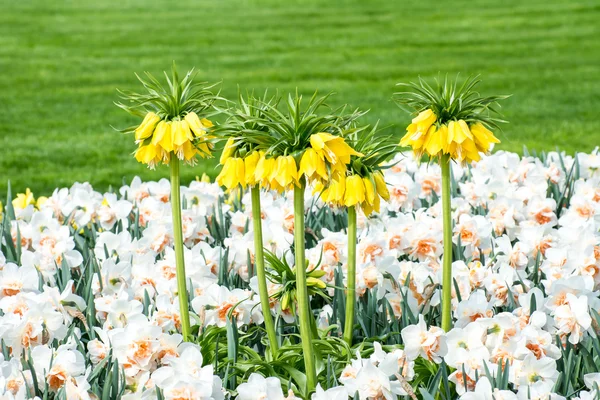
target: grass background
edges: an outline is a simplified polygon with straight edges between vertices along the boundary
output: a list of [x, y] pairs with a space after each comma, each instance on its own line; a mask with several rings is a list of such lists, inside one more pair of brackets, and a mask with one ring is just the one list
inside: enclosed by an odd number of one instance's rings
[[[176, 60], [181, 73], [195, 65], [204, 81], [222, 81], [222, 95], [235, 96], [238, 86], [245, 89], [277, 88], [284, 93], [297, 87], [303, 93], [335, 91], [334, 105], [345, 103], [371, 110], [366, 120], [393, 126], [399, 137], [409, 119], [390, 99], [397, 82], [434, 77], [441, 73], [481, 74], [483, 94], [514, 94], [502, 107], [509, 123], [501, 134], [501, 148], [520, 152], [523, 146], [538, 150], [590, 151], [600, 143], [600, 22], [600, 3], [596, 1], [506, 0], [498, 3], [486, 0], [324, 1], [158, 1], [142, 0], [18, 1], [0, 0], [0, 194], [10, 179], [14, 192], [30, 187], [37, 194], [48, 194], [56, 187], [69, 186], [75, 181], [90, 181], [99, 191], [138, 175], [150, 180], [168, 175], [166, 167], [151, 172], [132, 158], [133, 138], [124, 136], [110, 128], [130, 126], [136, 121], [114, 106], [115, 88], [138, 89], [133, 73], [146, 70], [158, 75]], [[194, 168], [183, 168], [183, 183], [206, 170], [213, 175], [217, 172], [212, 164]]]

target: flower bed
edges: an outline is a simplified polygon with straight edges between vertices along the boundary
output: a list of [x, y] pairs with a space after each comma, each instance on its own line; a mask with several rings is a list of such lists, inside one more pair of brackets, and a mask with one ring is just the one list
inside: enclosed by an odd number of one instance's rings
[[[353, 347], [342, 340], [347, 257], [346, 212], [324, 206], [316, 195], [305, 197], [307, 278], [310, 288], [318, 387], [312, 399], [361, 399], [432, 398], [497, 399], [596, 398], [600, 381], [599, 299], [600, 271], [600, 155], [597, 151], [572, 157], [552, 152], [539, 158], [499, 152], [466, 167], [453, 165], [453, 329], [446, 333], [435, 325], [440, 323], [442, 236], [440, 166], [417, 163], [410, 155], [399, 155], [385, 174], [391, 200], [382, 202], [380, 212], [367, 218], [359, 211], [356, 279], [357, 309]], [[136, 179], [115, 193], [98, 193], [87, 183], [56, 190], [47, 200], [35, 202], [31, 196], [19, 195], [3, 212], [0, 264], [0, 395], [7, 399], [22, 398], [226, 399], [304, 399], [304, 367], [293, 303], [288, 297], [294, 281], [293, 233], [294, 219], [292, 197], [269, 192], [261, 193], [263, 232], [270, 303], [280, 347], [275, 353], [268, 346], [258, 294], [249, 193], [238, 190], [225, 194], [217, 184], [199, 181], [181, 188], [184, 250], [193, 341], [182, 341], [172, 230], [169, 181], [145, 182]]]

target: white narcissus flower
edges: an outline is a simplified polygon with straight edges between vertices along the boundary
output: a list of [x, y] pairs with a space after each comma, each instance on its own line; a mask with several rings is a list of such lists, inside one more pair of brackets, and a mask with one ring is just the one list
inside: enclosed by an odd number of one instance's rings
[[460, 396], [460, 400], [517, 400], [517, 395], [509, 390], [501, 390], [493, 388], [488, 378], [484, 376], [479, 379], [476, 384], [474, 391], [466, 392]]
[[493, 303], [488, 300], [485, 292], [481, 290], [478, 290], [471, 293], [468, 299], [463, 299], [458, 305], [454, 313], [457, 319], [455, 326], [458, 327], [465, 327], [469, 322], [473, 322], [480, 318], [489, 318], [493, 316]]
[[428, 329], [424, 319], [423, 315], [419, 315], [419, 322], [415, 325], [408, 326], [402, 330], [401, 334], [405, 347], [405, 351], [406, 357], [410, 360], [414, 360], [419, 356], [439, 364], [446, 355], [448, 350], [446, 342], [446, 334], [441, 328], [433, 326]]
[[346, 389], [342, 386], [332, 388], [325, 390], [322, 388], [320, 384], [317, 384], [316, 391], [312, 396], [310, 400], [348, 400], [348, 394]]
[[281, 383], [279, 379], [275, 377], [270, 377], [266, 378], [259, 374], [253, 373], [249, 377], [247, 382], [242, 384], [237, 387], [238, 396], [237, 400], [261, 400], [265, 399], [274, 400], [284, 400], [285, 398], [281, 387]]
[[554, 312], [554, 317], [558, 330], [558, 335], [568, 335], [568, 340], [573, 344], [579, 343], [582, 339], [586, 331], [590, 328], [592, 321], [588, 307], [588, 298], [583, 295], [578, 297], [568, 292], [564, 304], [556, 308]]
[[224, 400], [224, 393], [222, 387], [222, 383], [219, 377], [213, 374], [213, 369], [212, 365], [202, 366], [203, 360], [198, 346], [190, 343], [185, 343], [180, 346], [180, 355], [168, 356], [170, 358], [168, 366], [164, 366], [159, 368], [153, 372], [151, 378], [155, 385], [161, 389], [165, 398], [170, 400], [185, 399]]
[[35, 268], [28, 266], [18, 267], [16, 264], [9, 262], [0, 269], [0, 299], [6, 296], [12, 296], [22, 292], [34, 292], [38, 290], [39, 286], [39, 276]]
[[205, 314], [204, 321], [205, 326], [214, 325], [221, 327], [225, 327], [230, 313], [236, 321], [238, 327], [254, 322], [258, 323], [262, 323], [262, 313], [255, 306], [258, 302], [252, 298], [252, 292], [239, 289], [230, 290], [224, 286], [213, 284], [206, 289], [205, 293], [197, 297], [192, 300], [192, 307], [197, 314]]

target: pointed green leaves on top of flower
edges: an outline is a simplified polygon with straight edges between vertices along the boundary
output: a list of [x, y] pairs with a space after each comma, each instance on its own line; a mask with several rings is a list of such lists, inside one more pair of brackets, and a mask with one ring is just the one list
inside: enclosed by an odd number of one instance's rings
[[124, 129], [123, 133], [134, 133], [138, 148], [135, 153], [135, 159], [152, 167], [161, 162], [168, 164], [172, 155], [191, 164], [195, 162], [196, 156], [209, 157], [213, 148], [211, 130], [214, 124], [207, 118], [214, 114], [213, 104], [220, 98], [210, 90], [215, 86], [200, 82], [193, 82], [196, 74], [192, 68], [181, 80], [173, 64], [171, 76], [165, 74], [165, 84], [159, 82], [154, 76], [146, 71], [144, 79], [136, 74], [146, 92], [118, 91], [122, 101], [114, 104], [133, 115], [143, 117], [140, 125]]
[[480, 81], [477, 77], [470, 77], [459, 85], [458, 78], [452, 81], [446, 77], [443, 81], [437, 80], [433, 87], [420, 77], [418, 83], [399, 84], [404, 90], [395, 94], [395, 100], [400, 107], [416, 115], [407, 129], [407, 133], [402, 139], [399, 145], [411, 147], [417, 156], [437, 157], [448, 153], [451, 158], [460, 162], [478, 161], [481, 153], [488, 153], [494, 143], [500, 143], [490, 130], [498, 128], [498, 124], [506, 122], [500, 118], [498, 102], [508, 97], [503, 95], [481, 96], [476, 88]]
[[489, 127], [498, 128], [497, 124], [507, 122], [499, 118], [498, 102], [509, 97], [505, 95], [481, 96], [476, 87], [481, 81], [478, 76], [468, 77], [459, 87], [459, 79], [451, 80], [446, 76], [443, 81], [436, 79], [433, 87], [420, 77], [418, 83], [400, 83], [396, 85], [406, 90], [394, 93], [396, 103], [406, 111], [419, 113], [430, 108], [436, 116], [438, 124], [447, 124], [451, 121], [463, 120], [470, 124], [479, 122]]
[[[228, 127], [221, 136], [228, 138], [222, 158], [223, 169], [217, 180], [229, 189], [231, 185], [259, 184], [274, 190], [283, 191], [297, 185], [304, 176], [309, 181], [327, 182], [336, 178], [349, 162], [352, 155], [357, 154], [345, 141], [344, 137], [352, 121], [362, 114], [355, 112], [346, 113], [345, 107], [331, 109], [326, 104], [329, 95], [319, 97], [316, 92], [308, 102], [303, 102], [303, 97], [296, 92], [295, 95], [289, 94], [286, 99], [265, 96], [259, 99], [249, 94], [245, 99], [241, 96], [237, 106], [229, 110]], [[244, 176], [245, 182], [233, 178], [234, 175], [239, 177]]]

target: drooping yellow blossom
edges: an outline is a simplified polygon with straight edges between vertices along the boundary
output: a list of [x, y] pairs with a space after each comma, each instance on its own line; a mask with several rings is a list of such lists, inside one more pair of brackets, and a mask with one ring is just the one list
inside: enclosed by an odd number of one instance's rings
[[345, 165], [349, 164], [352, 155], [358, 156], [362, 156], [362, 154], [356, 151], [349, 146], [342, 137], [332, 135], [324, 132], [322, 132], [311, 135], [310, 140], [311, 147], [314, 149], [321, 159], [326, 159], [332, 168], [332, 174], [335, 175], [345, 170]]
[[476, 147], [480, 152], [487, 153], [490, 151], [492, 144], [500, 143], [500, 140], [494, 136], [492, 132], [486, 128], [482, 123], [476, 123], [470, 126], [471, 133], [473, 134]]
[[293, 156], [281, 156], [276, 159], [276, 164], [272, 174], [271, 175], [271, 186], [274, 186], [284, 188], [291, 186], [298, 183], [298, 173], [297, 166], [295, 160]]
[[212, 122], [205, 118], [200, 119], [195, 112], [190, 112], [183, 118], [187, 122], [195, 137], [199, 137], [207, 135], [210, 128], [214, 126]]
[[326, 164], [324, 158], [320, 156], [314, 148], [309, 148], [305, 150], [300, 162], [299, 175], [305, 175], [308, 181], [327, 181], [328, 177]]
[[162, 120], [164, 121], [160, 121], [156, 127], [151, 143], [154, 145], [159, 146], [167, 152], [171, 152], [174, 149], [172, 137], [172, 126], [171, 122]]
[[217, 177], [216, 181], [219, 185], [224, 186], [228, 189], [233, 189], [239, 185], [246, 186], [245, 175], [245, 166], [243, 158], [231, 157], [226, 160], [220, 173]]
[[481, 152], [485, 153], [489, 152], [492, 143], [499, 143], [498, 139], [482, 124], [478, 122], [470, 125], [465, 120], [452, 120], [445, 124], [436, 123], [437, 118], [434, 112], [429, 109], [420, 113], [407, 128], [407, 132], [400, 142], [400, 146], [407, 146], [412, 148], [417, 157], [426, 154], [432, 158], [444, 154], [449, 154], [452, 159], [461, 162], [479, 161]]
[[369, 204], [374, 204], [376, 193], [375, 187], [371, 178], [369, 177], [364, 177], [363, 180], [365, 191], [365, 202]]
[[234, 138], [229, 138], [226, 143], [220, 157], [219, 164], [224, 165], [226, 160], [232, 156], [235, 150], [235, 145]]
[[428, 155], [435, 155], [439, 154], [442, 149], [445, 153], [448, 148], [448, 129], [446, 125], [441, 125], [438, 130], [435, 126], [431, 126], [428, 133], [424, 143], [424, 147], [425, 151]]
[[[211, 121], [205, 118], [200, 119], [195, 112], [191, 112], [186, 115], [184, 119], [188, 124], [195, 138], [200, 138], [209, 139], [213, 138], [208, 134], [209, 130], [215, 125]], [[214, 146], [213, 143], [203, 140], [198, 143], [197, 146], [198, 151], [195, 153], [204, 158], [205, 157], [210, 156]]]
[[276, 158], [269, 158], [264, 154], [262, 154], [256, 166], [254, 176], [255, 174], [255, 182], [261, 182], [262, 187], [269, 187], [271, 182], [270, 181], [270, 177], [272, 172], [275, 168], [276, 164]]
[[473, 136], [466, 122], [462, 120], [458, 121], [450, 121], [448, 125], [448, 136], [447, 140], [448, 148], [446, 153], [450, 154], [451, 158], [460, 162], [480, 161], [480, 156], [474, 141]]
[[359, 175], [352, 175], [346, 178], [346, 187], [344, 199], [344, 205], [348, 207], [358, 205], [365, 201], [365, 188], [363, 180]]
[[260, 160], [263, 152], [253, 151], [248, 155], [244, 158], [245, 170], [245, 177], [244, 177], [246, 184], [250, 186], [254, 186], [257, 182], [255, 175], [255, 171], [259, 160]]
[[200, 119], [196, 113], [190, 112], [182, 119], [178, 117], [171, 121], [163, 120], [155, 113], [149, 112], [135, 131], [136, 141], [139, 145], [134, 157], [140, 162], [147, 164], [152, 167], [161, 161], [166, 164], [169, 164], [171, 151], [180, 159], [193, 164], [197, 155], [204, 157], [210, 156], [213, 147], [211, 143], [207, 141], [210, 137], [208, 133], [213, 124], [207, 119]]
[[387, 201], [390, 199], [390, 194], [386, 183], [383, 174], [379, 171], [377, 171], [373, 173], [373, 177], [376, 185], [376, 189], [378, 194], [382, 198]]
[[146, 139], [152, 135], [156, 126], [160, 120], [159, 116], [153, 112], [148, 112], [145, 117], [141, 124], [135, 129], [135, 138], [136, 142]]
[[423, 152], [423, 148], [428, 138], [429, 134], [435, 132], [435, 127], [432, 125], [436, 122], [437, 117], [431, 109], [428, 109], [421, 112], [418, 116], [413, 119], [411, 124], [407, 128], [407, 132], [400, 142], [400, 145], [406, 147], [411, 146], [416, 155], [421, 155]]
[[346, 187], [346, 179], [345, 175], [341, 175], [337, 180], [332, 180], [326, 189], [320, 182], [315, 187], [315, 192], [321, 191], [321, 197], [324, 202], [332, 204], [338, 206], [344, 206], [344, 198]]
[[140, 145], [136, 151], [134, 155], [136, 160], [142, 163], [147, 164], [152, 167], [162, 160], [159, 150], [158, 146], [151, 143], [147, 145]]
[[175, 147], [183, 146], [182, 145], [192, 139], [192, 133], [187, 122], [184, 120], [173, 120], [171, 124], [172, 124], [172, 134], [174, 148]]

